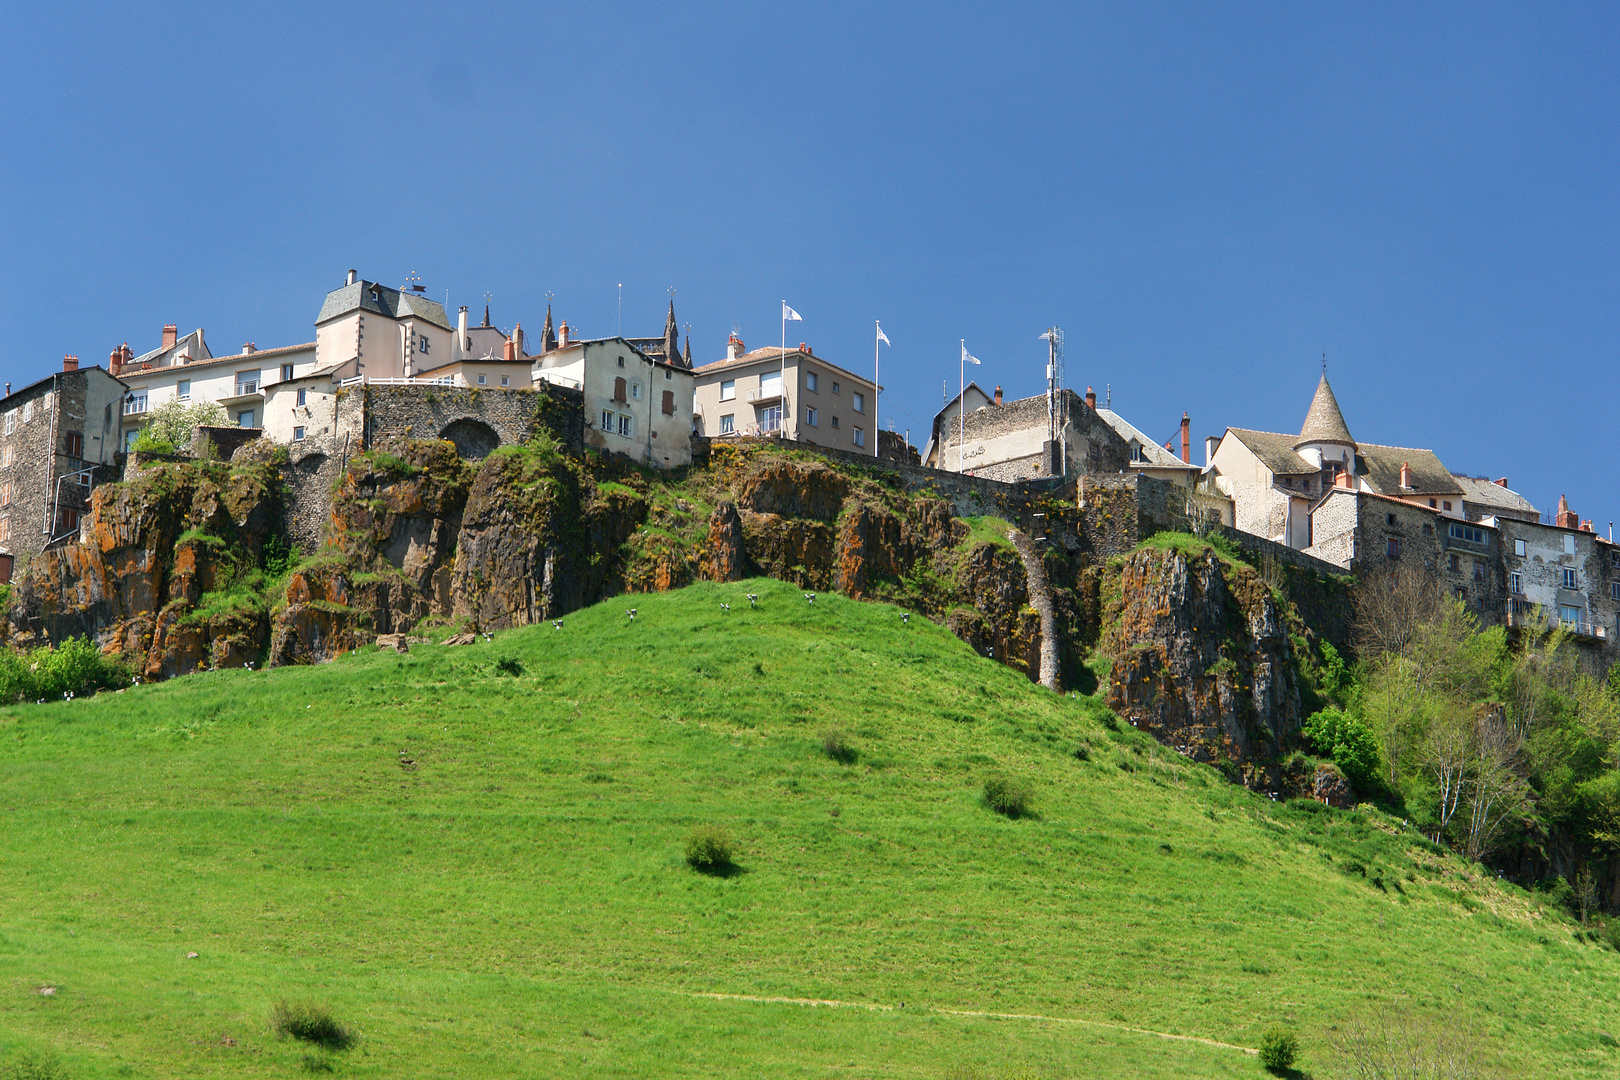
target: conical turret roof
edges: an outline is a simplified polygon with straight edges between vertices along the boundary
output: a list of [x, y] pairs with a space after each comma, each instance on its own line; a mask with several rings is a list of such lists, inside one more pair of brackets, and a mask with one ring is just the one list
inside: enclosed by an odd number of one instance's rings
[[1346, 445], [1354, 449], [1356, 444], [1349, 431], [1325, 373], [1320, 381], [1298, 439], [1294, 444], [1295, 450], [1312, 443], [1326, 443]]

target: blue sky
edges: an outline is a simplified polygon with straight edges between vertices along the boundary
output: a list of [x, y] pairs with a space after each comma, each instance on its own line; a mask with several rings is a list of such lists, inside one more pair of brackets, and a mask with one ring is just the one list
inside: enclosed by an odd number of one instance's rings
[[1041, 389], [1045, 326], [1065, 328], [1070, 385], [1111, 387], [1115, 407], [1144, 430], [1168, 439], [1187, 409], [1197, 438], [1234, 426], [1297, 431], [1327, 352], [1330, 378], [1358, 440], [1433, 448], [1453, 470], [1506, 477], [1546, 512], [1562, 493], [1603, 532], [1620, 514], [1615, 358], [1620, 7], [1547, 5], [512, 5], [11, 5], [0, 41], [0, 279], [12, 318], [0, 345], [0, 378], [23, 383], [55, 369], [66, 352], [100, 363], [118, 342], [152, 349], [165, 322], [205, 328], [215, 353], [313, 340], [314, 313], [348, 268], [395, 286], [414, 270], [435, 296], [538, 329], [546, 301], [586, 335], [613, 334], [621, 281], [626, 334], [659, 334], [670, 286], [700, 362], [720, 357], [733, 323], [751, 347], [778, 341], [780, 299], [805, 314], [789, 335], [844, 366], [869, 367], [874, 317], [887, 331], [883, 420], [919, 435], [957, 375], [958, 338], [986, 361], [978, 377], [1019, 397]]

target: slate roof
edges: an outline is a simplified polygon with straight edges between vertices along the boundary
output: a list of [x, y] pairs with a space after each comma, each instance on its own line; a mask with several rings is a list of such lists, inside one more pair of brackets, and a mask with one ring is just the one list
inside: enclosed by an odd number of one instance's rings
[[1477, 478], [1453, 473], [1453, 478], [1462, 488], [1465, 501], [1478, 504], [1494, 510], [1536, 515], [1539, 521], [1539, 511], [1523, 496], [1486, 478]]
[[[1357, 456], [1357, 476], [1367, 481], [1376, 493], [1395, 496], [1426, 495], [1463, 495], [1464, 491], [1432, 450], [1360, 444]], [[1410, 464], [1413, 486], [1404, 490], [1399, 484], [1402, 463]]]
[[1127, 443], [1134, 441], [1141, 445], [1146, 464], [1154, 466], [1163, 466], [1187, 469], [1198, 468], [1182, 461], [1179, 456], [1167, 450], [1118, 414], [1106, 408], [1101, 408], [1096, 410], [1098, 416], [1117, 432]]
[[422, 294], [405, 292], [363, 280], [328, 293], [316, 321], [317, 326], [356, 310], [366, 311], [387, 316], [392, 319], [418, 318], [447, 330], [453, 329], [442, 305]]
[[1325, 374], [1320, 381], [1299, 436], [1291, 447], [1296, 448], [1312, 443], [1332, 443], [1341, 444], [1354, 448], [1356, 444], [1350, 433]]
[[1295, 436], [1282, 434], [1234, 428], [1229, 428], [1228, 433], [1236, 438], [1252, 452], [1275, 475], [1313, 475], [1321, 470], [1306, 461], [1294, 450]]

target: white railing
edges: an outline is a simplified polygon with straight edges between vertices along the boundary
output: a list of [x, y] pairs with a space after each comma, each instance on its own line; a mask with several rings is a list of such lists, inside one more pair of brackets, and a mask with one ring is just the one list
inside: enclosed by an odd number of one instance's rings
[[541, 381], [575, 390], [583, 390], [583, 385], [581, 381], [564, 378], [550, 374], [543, 371], [538, 378]]
[[142, 414], [148, 411], [148, 398], [144, 396], [133, 400], [125, 400], [123, 411], [124, 415], [131, 415]]
[[340, 388], [343, 388], [358, 385], [363, 385], [366, 381], [366, 377], [362, 375], [359, 375], [341, 380], [339, 384]]
[[763, 401], [777, 399], [783, 396], [779, 387], [774, 388], [760, 388], [747, 391], [746, 402], [755, 403]]

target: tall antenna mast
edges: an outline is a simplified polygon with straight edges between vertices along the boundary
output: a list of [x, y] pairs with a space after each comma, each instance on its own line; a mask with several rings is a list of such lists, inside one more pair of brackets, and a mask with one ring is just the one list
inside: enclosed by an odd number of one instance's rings
[[1049, 440], [1056, 441], [1061, 438], [1061, 434], [1067, 422], [1066, 398], [1063, 394], [1065, 384], [1064, 367], [1064, 336], [1061, 328], [1053, 326], [1039, 336], [1049, 343], [1049, 354], [1046, 370], [1049, 419]]

